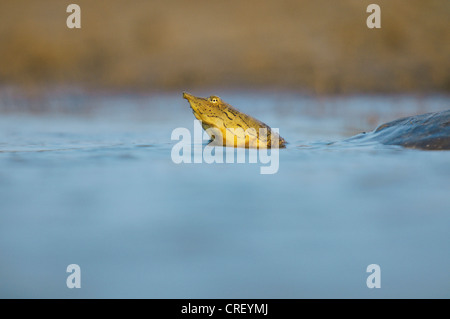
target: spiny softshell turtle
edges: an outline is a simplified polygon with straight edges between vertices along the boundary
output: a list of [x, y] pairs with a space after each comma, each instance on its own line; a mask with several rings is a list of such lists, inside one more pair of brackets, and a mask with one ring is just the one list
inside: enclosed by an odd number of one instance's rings
[[266, 124], [240, 111], [226, 103], [216, 96], [211, 96], [208, 98], [197, 97], [185, 92], [184, 91], [183, 97], [188, 100], [191, 107], [196, 118], [201, 121], [203, 129], [208, 133], [214, 142], [225, 146], [255, 148], [261, 148], [284, 147], [286, 142], [278, 133], [273, 130]]
[[[227, 146], [268, 148], [277, 146], [283, 148], [287, 142], [264, 123], [240, 111], [226, 103], [216, 96], [205, 98], [197, 97], [185, 92], [182, 96], [188, 100], [196, 118], [201, 121], [204, 128], [215, 142]], [[362, 133], [346, 140], [346, 142], [377, 142], [387, 145], [397, 145], [409, 148], [414, 148], [428, 150], [450, 150], [450, 110], [418, 115], [403, 118], [380, 125], [374, 131], [367, 133]], [[255, 129], [256, 133], [244, 134], [236, 134], [234, 129], [241, 128], [244, 132], [248, 129]], [[231, 144], [227, 144], [227, 133], [234, 132]], [[259, 129], [267, 130], [267, 134], [260, 134]]]

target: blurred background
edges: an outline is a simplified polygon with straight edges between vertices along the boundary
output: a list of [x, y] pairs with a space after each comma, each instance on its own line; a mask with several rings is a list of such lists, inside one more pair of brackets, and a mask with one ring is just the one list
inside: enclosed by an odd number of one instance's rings
[[[247, 0], [211, 1], [207, 0], [133, 1], [112, 0], [102, 1], [79, 0], [75, 2], [81, 7], [81, 29], [68, 29], [66, 7], [74, 1], [48, 0], [34, 1], [18, 0], [14, 1], [0, 0], [0, 86], [12, 85], [30, 89], [57, 85], [120, 90], [168, 90], [205, 87], [254, 88], [262, 87], [292, 89], [320, 94], [368, 92], [450, 92], [450, 2], [446, 0], [376, 0], [315, 0]], [[381, 29], [368, 29], [366, 8], [371, 2], [381, 6]]]

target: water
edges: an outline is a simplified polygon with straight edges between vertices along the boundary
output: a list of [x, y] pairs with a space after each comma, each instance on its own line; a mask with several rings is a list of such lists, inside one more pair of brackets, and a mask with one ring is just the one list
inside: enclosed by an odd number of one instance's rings
[[[286, 149], [280, 150], [279, 171], [272, 175], [260, 175], [260, 164], [174, 164], [171, 159], [171, 131], [177, 127], [193, 128], [193, 116], [180, 94], [130, 96], [58, 96], [44, 100], [38, 112], [30, 113], [22, 100], [3, 101], [0, 119], [0, 298], [21, 298], [450, 298], [450, 164], [450, 152], [408, 150], [396, 146], [343, 144], [327, 145], [329, 141], [341, 140], [401, 116], [448, 109], [449, 97], [369, 96], [316, 99], [287, 93], [223, 92], [220, 96], [233, 105], [280, 129], [280, 134], [290, 143]], [[81, 268], [81, 289], [68, 289], [66, 266], [77, 263]], [[381, 289], [368, 289], [366, 267], [377, 263], [381, 268]]]

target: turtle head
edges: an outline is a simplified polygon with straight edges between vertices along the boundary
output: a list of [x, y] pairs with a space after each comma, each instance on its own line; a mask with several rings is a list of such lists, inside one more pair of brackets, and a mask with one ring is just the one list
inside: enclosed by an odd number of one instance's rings
[[221, 99], [217, 96], [213, 95], [207, 98], [197, 97], [190, 94], [184, 91], [183, 96], [189, 103], [191, 107], [196, 118], [207, 124], [214, 126], [217, 119], [223, 117], [222, 113], [223, 113], [222, 109], [226, 106]]

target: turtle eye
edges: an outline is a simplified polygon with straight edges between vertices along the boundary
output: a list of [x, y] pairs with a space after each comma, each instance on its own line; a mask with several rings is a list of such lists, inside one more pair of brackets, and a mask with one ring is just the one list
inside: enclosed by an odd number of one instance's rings
[[212, 96], [208, 99], [213, 103], [218, 103], [219, 102], [219, 98], [215, 96]]

